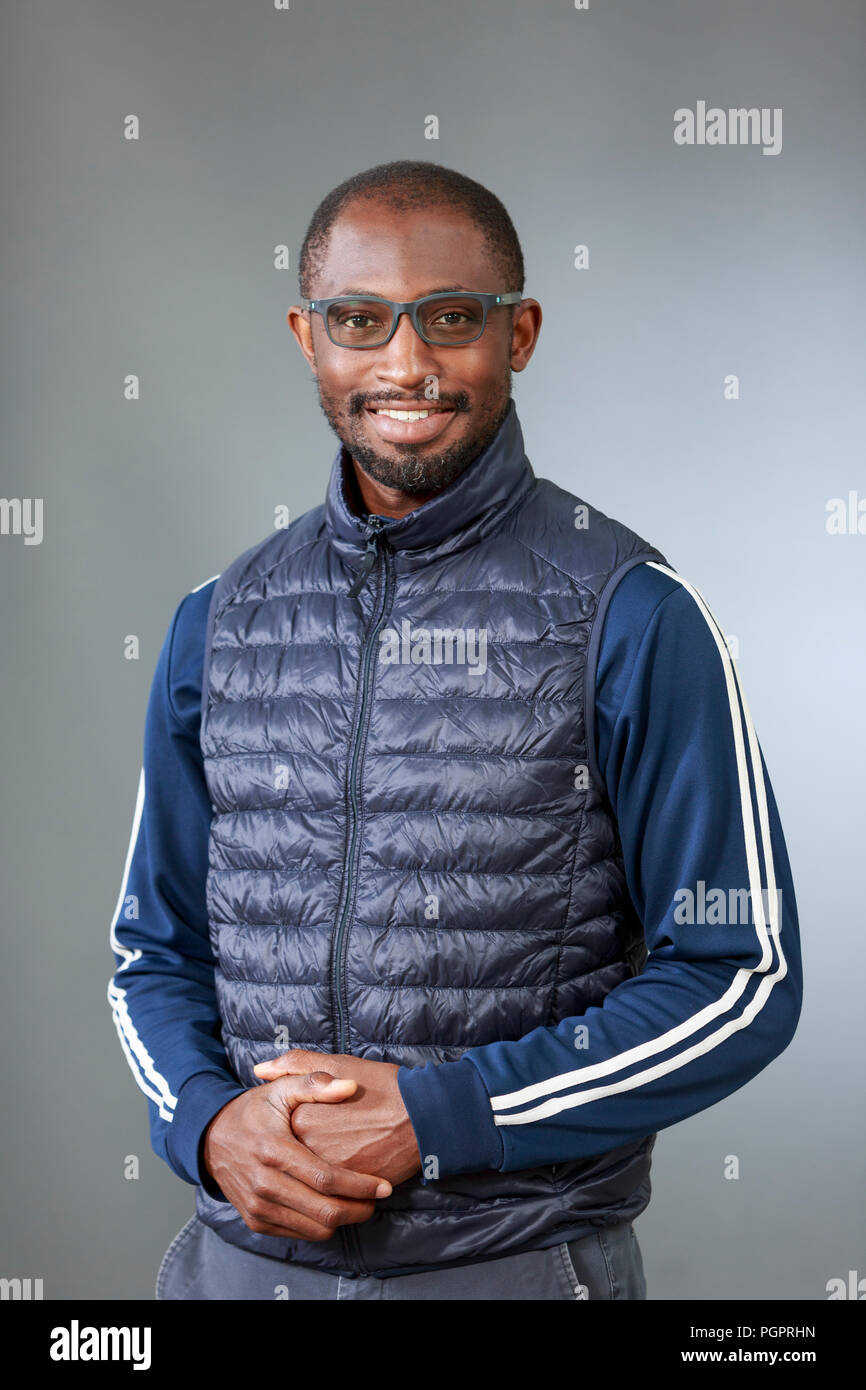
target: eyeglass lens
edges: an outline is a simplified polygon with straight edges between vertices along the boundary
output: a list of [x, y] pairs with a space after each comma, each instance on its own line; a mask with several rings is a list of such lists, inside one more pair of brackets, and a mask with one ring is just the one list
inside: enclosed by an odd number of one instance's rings
[[[341, 345], [367, 347], [383, 343], [390, 334], [394, 314], [388, 305], [375, 300], [353, 299], [332, 305], [328, 308], [328, 324], [331, 337]], [[484, 309], [481, 301], [471, 296], [457, 295], [453, 298], [441, 299], [421, 304], [418, 311], [419, 319], [424, 333], [428, 339], [438, 344], [462, 344], [479, 336], [484, 320]]]

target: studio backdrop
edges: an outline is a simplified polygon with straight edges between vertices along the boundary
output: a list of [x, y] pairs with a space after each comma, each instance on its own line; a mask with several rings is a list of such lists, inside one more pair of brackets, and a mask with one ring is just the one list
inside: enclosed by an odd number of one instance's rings
[[3, 868], [1, 1276], [42, 1281], [43, 1297], [149, 1299], [164, 1248], [193, 1210], [193, 1193], [151, 1152], [146, 1104], [120, 1048], [105, 993], [114, 965], [108, 939], [132, 828], [148, 694], [158, 653], [179, 600], [282, 522], [322, 502], [336, 443], [285, 318], [297, 297], [298, 252], [313, 208], [342, 179], [387, 159], [431, 159], [480, 180], [508, 207], [526, 253], [526, 291], [545, 311], [538, 349], [513, 387], [532, 468], [645, 536], [710, 603], [738, 664], [781, 814], [797, 892], [806, 985], [794, 1042], [744, 1089], [658, 1136], [650, 1207], [637, 1223], [651, 1299], [827, 1299], [832, 1282], [864, 1278], [863, 841], [866, 471], [864, 467], [864, 5], [853, 0], [734, 0], [724, 5], [676, 0], [478, 0], [246, 3], [241, 0], [58, 0], [22, 5], [5, 1], [0, 89], [2, 181], [2, 680]]

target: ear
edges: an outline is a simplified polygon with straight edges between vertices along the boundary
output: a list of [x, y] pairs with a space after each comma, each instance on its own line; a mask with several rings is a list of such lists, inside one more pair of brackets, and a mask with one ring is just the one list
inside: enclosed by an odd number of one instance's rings
[[287, 322], [303, 354], [312, 370], [314, 376], [318, 375], [315, 368], [315, 355], [313, 346], [311, 316], [309, 312], [297, 305], [292, 305], [287, 311]]
[[511, 359], [511, 369], [516, 372], [524, 370], [533, 354], [540, 330], [542, 319], [542, 311], [539, 302], [533, 299], [524, 299], [516, 309], [512, 326]]

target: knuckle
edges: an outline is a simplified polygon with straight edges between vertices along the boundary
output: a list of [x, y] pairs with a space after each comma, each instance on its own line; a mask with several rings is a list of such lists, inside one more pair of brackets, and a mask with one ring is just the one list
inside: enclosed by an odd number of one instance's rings
[[334, 1184], [334, 1175], [332, 1170], [328, 1168], [316, 1168], [311, 1175], [310, 1185], [318, 1192], [330, 1194]]
[[332, 1230], [342, 1224], [343, 1214], [340, 1208], [335, 1204], [329, 1203], [320, 1207], [316, 1214], [316, 1220], [322, 1225]]

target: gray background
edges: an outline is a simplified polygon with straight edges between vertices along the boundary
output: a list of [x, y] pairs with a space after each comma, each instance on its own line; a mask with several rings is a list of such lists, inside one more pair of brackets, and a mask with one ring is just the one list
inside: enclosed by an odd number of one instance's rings
[[[800, 910], [806, 989], [799, 1034], [780, 1059], [736, 1095], [659, 1136], [651, 1207], [638, 1223], [652, 1298], [824, 1298], [827, 1279], [866, 1269], [863, 1206], [863, 587], [866, 536], [826, 534], [826, 501], [866, 487], [863, 460], [864, 340], [864, 5], [834, 0], [592, 2], [588, 14], [559, 2], [293, 0], [288, 14], [249, 0], [57, 0], [2, 6], [2, 496], [44, 497], [43, 544], [0, 536], [3, 673], [2, 1276], [43, 1277], [46, 1297], [150, 1298], [161, 1253], [192, 1210], [193, 1193], [150, 1150], [146, 1107], [119, 1047], [104, 994], [114, 963], [107, 944], [132, 822], [147, 696], [157, 653], [179, 599], [269, 532], [279, 502], [295, 516], [321, 501], [335, 444], [284, 316], [296, 296], [297, 251], [316, 202], [346, 176], [387, 159], [417, 157], [456, 167], [490, 186], [508, 206], [526, 251], [527, 289], [546, 310], [539, 349], [514, 389], [534, 471], [574, 491], [654, 542], [739, 640], [740, 670], [785, 826]], [[771, 158], [755, 147], [676, 147], [672, 112], [702, 99], [720, 106], [783, 107], [783, 152]], [[123, 401], [125, 373], [140, 373], [142, 400]], [[726, 373], [740, 375], [740, 401], [722, 399]], [[590, 271], [572, 269], [575, 244], [589, 244]], [[291, 247], [291, 271], [273, 269], [273, 247]], [[140, 141], [121, 138], [126, 114], [140, 116]], [[740, 1156], [740, 1181], [722, 1178], [726, 1154]], [[141, 1179], [124, 1181], [123, 1159], [140, 1155]], [[141, 660], [123, 659], [127, 633], [141, 638]], [[424, 116], [439, 115], [440, 140], [424, 139]]]

